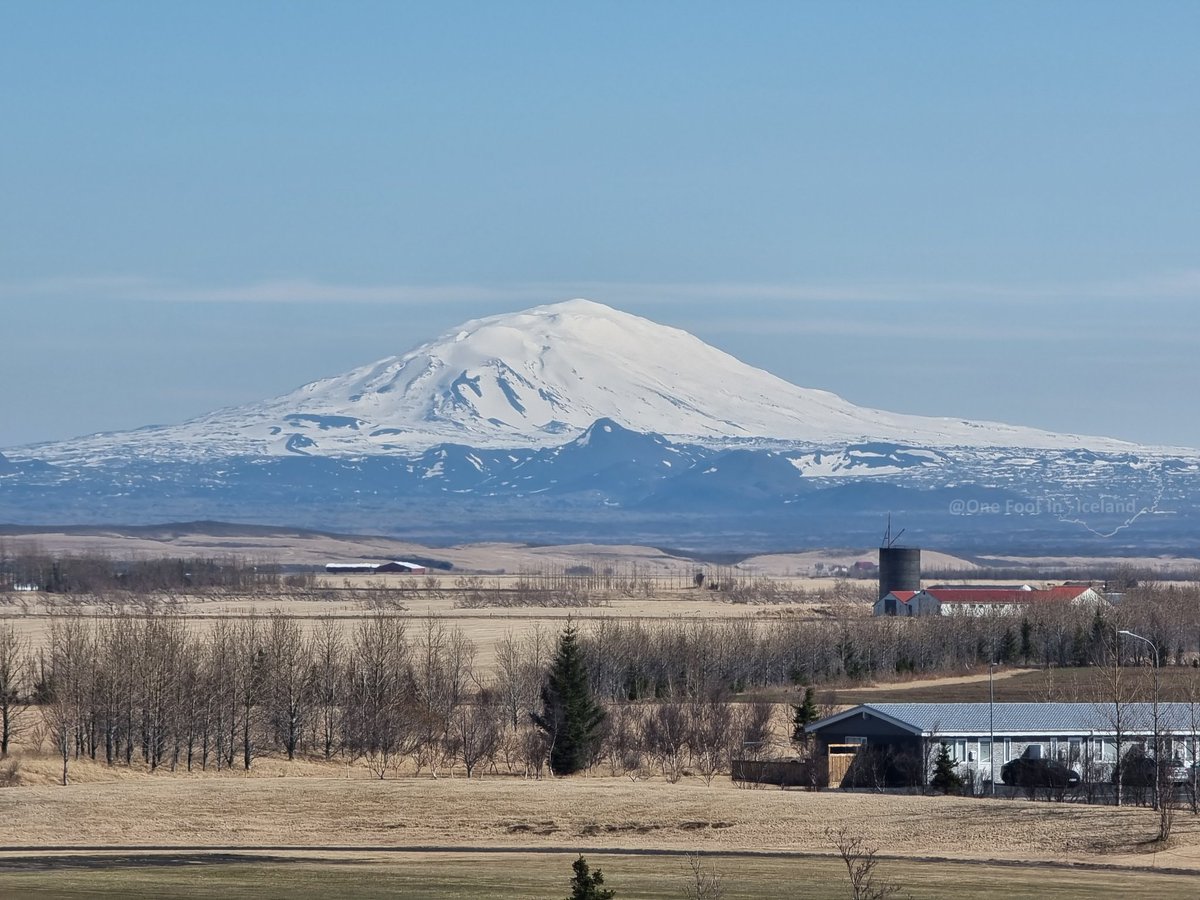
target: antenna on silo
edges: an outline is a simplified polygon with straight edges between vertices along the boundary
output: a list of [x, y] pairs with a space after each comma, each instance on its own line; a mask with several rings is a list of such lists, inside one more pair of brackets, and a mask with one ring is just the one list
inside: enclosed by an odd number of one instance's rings
[[891, 548], [904, 532], [905, 529], [901, 529], [893, 538], [891, 531], [891, 516], [889, 512], [887, 518], [887, 522], [885, 534], [881, 546], [883, 548]]

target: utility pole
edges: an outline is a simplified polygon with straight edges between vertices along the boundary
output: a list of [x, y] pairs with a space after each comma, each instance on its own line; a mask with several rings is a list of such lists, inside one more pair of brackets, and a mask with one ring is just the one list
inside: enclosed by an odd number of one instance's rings
[[989, 727], [990, 765], [991, 785], [990, 790], [992, 797], [996, 795], [995, 775], [996, 767], [995, 760], [996, 750], [994, 732], [994, 671], [996, 664], [993, 660], [989, 665]]
[[1149, 645], [1152, 651], [1153, 694], [1152, 699], [1153, 733], [1155, 776], [1153, 788], [1153, 808], [1157, 810], [1161, 801], [1160, 790], [1166, 771], [1164, 761], [1162, 757], [1162, 743], [1160, 730], [1159, 709], [1160, 686], [1159, 681], [1159, 653], [1157, 644], [1150, 639], [1127, 630], [1119, 630], [1119, 634], [1139, 640]]

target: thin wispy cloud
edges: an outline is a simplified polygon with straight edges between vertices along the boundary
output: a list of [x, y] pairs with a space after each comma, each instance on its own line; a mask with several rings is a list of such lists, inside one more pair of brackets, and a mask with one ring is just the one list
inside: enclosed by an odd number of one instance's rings
[[1061, 333], [1054, 329], [1032, 326], [1014, 326], [1000, 329], [986, 326], [922, 321], [913, 323], [881, 322], [858, 319], [821, 319], [772, 316], [747, 319], [730, 316], [711, 321], [707, 325], [717, 327], [720, 332], [761, 337], [804, 336], [899, 339], [925, 342], [938, 341], [995, 341], [1008, 342], [1061, 341]]
[[1031, 283], [963, 281], [919, 281], [769, 282], [663, 283], [595, 282], [582, 285], [597, 292], [632, 294], [665, 303], [675, 299], [725, 301], [752, 299], [782, 302], [919, 302], [962, 300], [1011, 301], [1181, 299], [1200, 299], [1200, 270], [1146, 275], [1135, 278], [1097, 282], [1093, 281]]
[[441, 301], [479, 302], [508, 300], [528, 295], [528, 288], [516, 286], [487, 286], [468, 284], [413, 285], [399, 284], [342, 284], [306, 279], [274, 279], [227, 285], [192, 285], [137, 276], [100, 276], [69, 278], [51, 278], [17, 282], [0, 283], [0, 297], [13, 299], [30, 298], [58, 298], [76, 300], [182, 303], [311, 304], [416, 304]]
[[1200, 299], [1200, 269], [1109, 281], [1022, 283], [963, 281], [725, 282], [646, 282], [600, 281], [509, 283], [375, 284], [338, 283], [305, 278], [269, 279], [236, 284], [190, 284], [138, 275], [56, 277], [0, 283], [0, 299], [59, 298], [77, 300], [196, 303], [299, 304], [366, 304], [413, 305], [439, 302], [517, 304], [543, 303], [580, 296], [614, 304], [636, 303], [662, 306], [757, 301], [776, 303], [912, 303], [958, 301], [996, 301], [1023, 302]]

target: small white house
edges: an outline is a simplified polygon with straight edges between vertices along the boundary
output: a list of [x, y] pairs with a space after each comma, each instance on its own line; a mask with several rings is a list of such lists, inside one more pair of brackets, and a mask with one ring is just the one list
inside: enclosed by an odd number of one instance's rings
[[892, 591], [877, 600], [873, 612], [874, 616], [889, 616], [910, 617], [915, 614], [912, 601], [921, 592], [915, 591]]
[[[962, 775], [968, 775], [979, 785], [1002, 781], [1004, 765], [1020, 757], [1036, 757], [1061, 762], [1090, 782], [1108, 784], [1117, 761], [1153, 745], [1156, 723], [1165, 758], [1184, 768], [1200, 763], [1200, 706], [1183, 702], [1125, 703], [1119, 711], [1110, 703], [1025, 702], [1021, 703], [974, 703], [874, 703], [855, 706], [808, 725], [805, 730], [816, 737], [818, 756], [856, 748], [855, 755], [874, 750], [897, 760], [905, 756], [919, 763], [912, 776], [922, 781], [921, 768], [929, 764], [938, 745], [945, 744]], [[899, 769], [885, 780], [896, 780]]]

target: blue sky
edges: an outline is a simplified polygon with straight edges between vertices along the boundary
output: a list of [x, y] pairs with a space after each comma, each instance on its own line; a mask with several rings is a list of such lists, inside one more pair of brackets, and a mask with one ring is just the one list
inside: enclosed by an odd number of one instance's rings
[[284, 392], [301, 383], [398, 352], [465, 319], [583, 295], [682, 328], [798, 384], [832, 390], [857, 403], [905, 412], [984, 418], [1159, 443], [1200, 446], [1194, 395], [1200, 380], [1200, 97], [1200, 3], [1089, 3], [204, 3], [0, 3], [0, 319], [0, 447], [174, 420]]

